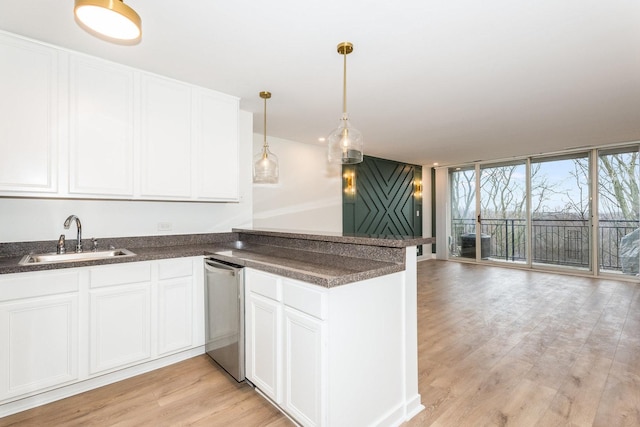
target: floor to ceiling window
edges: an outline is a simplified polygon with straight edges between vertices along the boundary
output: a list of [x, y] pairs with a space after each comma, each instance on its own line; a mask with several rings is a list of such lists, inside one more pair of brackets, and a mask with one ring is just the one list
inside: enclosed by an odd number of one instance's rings
[[599, 253], [598, 260], [600, 271], [607, 272], [616, 272], [634, 276], [639, 274], [640, 246], [639, 212], [640, 208], [639, 188], [640, 178], [640, 160], [637, 146], [613, 150], [599, 150], [598, 155], [598, 243]]
[[519, 163], [480, 166], [480, 204], [481, 208], [480, 217], [480, 244], [482, 248], [482, 258], [495, 261], [514, 262], [520, 263], [527, 262], [527, 206], [526, 165], [523, 161]]
[[531, 159], [530, 175], [532, 252], [531, 257], [534, 264], [549, 265], [591, 270], [590, 240], [591, 219], [589, 176], [589, 153], [580, 153], [569, 156]]
[[449, 209], [448, 238], [449, 257], [482, 261], [509, 263], [537, 268], [575, 270], [594, 274], [640, 276], [640, 144], [547, 156], [542, 155], [503, 163], [480, 163], [448, 169], [450, 205]]
[[476, 221], [476, 181], [475, 166], [463, 168], [454, 168], [449, 171], [449, 181], [450, 203], [451, 208], [450, 215], [450, 224], [451, 232], [449, 236], [448, 248], [450, 257], [457, 257], [476, 258], [475, 249]]

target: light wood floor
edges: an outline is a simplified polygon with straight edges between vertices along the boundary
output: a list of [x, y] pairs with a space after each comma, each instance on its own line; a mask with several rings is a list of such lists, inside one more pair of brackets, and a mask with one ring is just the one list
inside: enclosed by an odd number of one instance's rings
[[[640, 286], [627, 282], [591, 279], [440, 261], [426, 261], [418, 264], [419, 388], [426, 409], [409, 422], [406, 426], [640, 426]], [[0, 420], [0, 425], [138, 426], [200, 425], [205, 426], [290, 426], [288, 420], [246, 385], [238, 385], [203, 355], [181, 363]]]

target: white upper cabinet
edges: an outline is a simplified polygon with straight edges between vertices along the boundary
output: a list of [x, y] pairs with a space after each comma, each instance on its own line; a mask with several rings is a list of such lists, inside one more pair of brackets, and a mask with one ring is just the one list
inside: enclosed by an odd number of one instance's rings
[[0, 192], [6, 193], [19, 192], [40, 192], [51, 193], [57, 191], [58, 110], [58, 51], [30, 42], [0, 34], [0, 118]]
[[126, 196], [133, 197], [134, 110], [134, 74], [132, 70], [89, 58], [71, 56], [70, 61], [70, 101], [69, 192], [73, 194]]
[[143, 74], [141, 80], [142, 107], [141, 112], [141, 197], [191, 198], [191, 89], [188, 85], [151, 75]]
[[239, 141], [239, 102], [237, 98], [202, 89], [195, 92], [195, 110], [197, 114], [194, 123], [194, 141], [196, 147], [194, 161], [197, 166], [197, 174], [195, 180], [197, 182], [196, 195], [199, 199], [211, 199], [238, 200], [239, 190], [239, 176], [238, 172], [239, 154], [239, 146], [232, 141]]
[[239, 98], [85, 55], [48, 46], [0, 31], [0, 124], [0, 196], [36, 197], [95, 198], [138, 200], [239, 201]]

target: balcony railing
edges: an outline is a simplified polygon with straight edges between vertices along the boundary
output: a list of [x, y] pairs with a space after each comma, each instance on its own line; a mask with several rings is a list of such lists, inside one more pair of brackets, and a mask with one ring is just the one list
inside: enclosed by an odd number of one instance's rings
[[[586, 268], [590, 267], [590, 226], [589, 221], [565, 219], [533, 219], [532, 224], [532, 262]], [[526, 219], [491, 219], [483, 218], [481, 224], [482, 245], [489, 241], [488, 258], [498, 260], [526, 262]], [[622, 238], [640, 227], [640, 221], [632, 220], [599, 220], [599, 261], [601, 270], [621, 271], [620, 242]], [[452, 248], [453, 255], [470, 256], [475, 257], [475, 250], [472, 255], [460, 253], [461, 236], [475, 234], [476, 219], [455, 219], [451, 222], [454, 240]], [[482, 252], [483, 257], [487, 252], [485, 247]]]

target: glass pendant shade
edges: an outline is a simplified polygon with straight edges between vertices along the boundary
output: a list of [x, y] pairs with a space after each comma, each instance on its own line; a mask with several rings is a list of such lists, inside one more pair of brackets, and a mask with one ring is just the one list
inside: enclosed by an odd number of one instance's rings
[[347, 67], [346, 66], [346, 56], [353, 51], [353, 45], [349, 42], [343, 42], [337, 45], [337, 50], [339, 54], [343, 55], [344, 60], [343, 87], [343, 114], [339, 122], [338, 127], [331, 132], [327, 138], [328, 148], [328, 161], [343, 164], [355, 164], [363, 161], [363, 153], [364, 139], [362, 133], [350, 125], [347, 109], [347, 100], [346, 93], [347, 89], [346, 78]]
[[110, 38], [121, 40], [133, 40], [138, 39], [141, 35], [141, 18], [133, 9], [124, 4], [122, 0], [76, 0], [74, 10], [75, 15], [78, 21], [84, 26], [95, 32]]
[[331, 132], [327, 138], [328, 146], [328, 158], [329, 162], [335, 162], [345, 164], [355, 164], [363, 161], [363, 136], [361, 132], [351, 126], [346, 112], [339, 122], [338, 127]]
[[278, 183], [279, 175], [278, 157], [270, 151], [269, 148], [266, 137], [267, 127], [267, 101], [271, 96], [271, 92], [264, 91], [259, 93], [259, 96], [264, 99], [264, 139], [262, 151], [255, 156], [254, 155], [253, 172], [253, 183], [275, 184]]
[[260, 153], [254, 157], [253, 172], [253, 183], [259, 183], [274, 184], [278, 183], [279, 174], [278, 161], [277, 156], [270, 151], [268, 145], [264, 145], [261, 153]]

